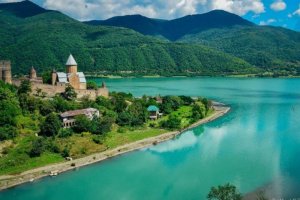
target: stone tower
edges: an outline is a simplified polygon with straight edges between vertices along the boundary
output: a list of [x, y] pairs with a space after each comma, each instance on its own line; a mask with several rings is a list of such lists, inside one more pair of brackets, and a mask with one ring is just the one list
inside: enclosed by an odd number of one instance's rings
[[53, 87], [56, 83], [57, 79], [57, 74], [55, 69], [53, 69], [51, 75], [52, 83]]
[[11, 68], [11, 62], [9, 61], [0, 61], [0, 80], [2, 80], [6, 83], [10, 83], [11, 85], [12, 81]]
[[37, 78], [37, 74], [36, 71], [32, 65], [32, 67], [30, 71], [29, 78], [32, 79], [36, 79]]
[[66, 71], [68, 74], [72, 74], [72, 73], [76, 74], [77, 72], [77, 64], [73, 56], [71, 55], [73, 54], [70, 54], [68, 59], [66, 63]]

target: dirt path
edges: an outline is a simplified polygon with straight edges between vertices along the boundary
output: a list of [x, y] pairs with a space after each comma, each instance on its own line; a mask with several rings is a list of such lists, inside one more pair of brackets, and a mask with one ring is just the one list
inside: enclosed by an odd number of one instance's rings
[[49, 165], [26, 171], [20, 174], [14, 175], [8, 175], [0, 176], [0, 190], [6, 189], [14, 186], [39, 179], [43, 177], [48, 176], [52, 173], [60, 173], [80, 167], [105, 160], [105, 159], [139, 149], [154, 145], [165, 141], [171, 139], [187, 130], [216, 119], [222, 116], [227, 113], [230, 109], [229, 107], [221, 106], [214, 106], [215, 111], [212, 115], [197, 122], [193, 124], [186, 129], [179, 131], [170, 132], [157, 136], [148, 138], [131, 143], [109, 150], [100, 153], [96, 153], [85, 157], [74, 160], [56, 164]]

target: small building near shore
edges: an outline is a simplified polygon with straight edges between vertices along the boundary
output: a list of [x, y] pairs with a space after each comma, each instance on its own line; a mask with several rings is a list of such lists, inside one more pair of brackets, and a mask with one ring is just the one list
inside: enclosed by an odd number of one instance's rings
[[154, 105], [150, 105], [147, 109], [147, 110], [149, 113], [149, 118], [153, 120], [157, 120], [158, 118], [162, 116], [162, 113], [159, 112], [159, 108], [158, 107]]
[[98, 110], [94, 108], [86, 108], [88, 109], [84, 109], [68, 111], [65, 112], [60, 114], [60, 118], [62, 119], [64, 129], [65, 128], [70, 128], [74, 126], [76, 122], [75, 118], [76, 116], [85, 115], [88, 119], [92, 120], [95, 117], [100, 117], [100, 114]]

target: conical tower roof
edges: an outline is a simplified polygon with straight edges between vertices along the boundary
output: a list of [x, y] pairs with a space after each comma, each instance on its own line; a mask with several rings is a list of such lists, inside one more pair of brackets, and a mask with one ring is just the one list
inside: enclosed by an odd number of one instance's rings
[[71, 55], [73, 54], [70, 54], [68, 59], [66, 63], [66, 66], [77, 66], [77, 64], [73, 56]]
[[35, 73], [36, 71], [32, 65], [31, 72], [31, 73]]

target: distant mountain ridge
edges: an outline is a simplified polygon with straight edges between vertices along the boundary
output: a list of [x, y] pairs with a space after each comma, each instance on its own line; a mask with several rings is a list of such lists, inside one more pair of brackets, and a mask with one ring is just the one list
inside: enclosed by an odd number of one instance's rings
[[32, 1], [25, 0], [25, 1], [9, 3], [4, 3], [0, 4], [0, 10], [2, 10], [7, 11], [12, 13], [18, 17], [25, 18], [30, 17], [47, 12], [50, 12], [50, 10], [47, 10], [31, 2]]
[[179, 39], [185, 35], [196, 33], [207, 30], [215, 28], [231, 27], [236, 26], [254, 26], [254, 24], [242, 18], [237, 15], [221, 10], [215, 10], [207, 13], [192, 15], [188, 15], [184, 17], [172, 20], [163, 20], [148, 18], [144, 16], [140, 15], [130, 15], [113, 17], [109, 19], [105, 20], [96, 20], [84, 22], [91, 25], [102, 25], [123, 27], [132, 29], [145, 35], [155, 35], [153, 36], [161, 35], [169, 40], [174, 41]]
[[[137, 74], [184, 75], [210, 75], [252, 73], [274, 72], [285, 75], [289, 74], [300, 75], [300, 33], [282, 28], [256, 25], [236, 15], [223, 11], [218, 10], [200, 15], [193, 15], [173, 20], [164, 20], [147, 18], [140, 15], [134, 15], [122, 17], [115, 17], [104, 21], [120, 25], [116, 26], [91, 25], [77, 21], [57, 11], [46, 10], [29, 1], [24, 1], [17, 3], [10, 3], [0, 4], [0, 60], [5, 59], [12, 60], [14, 73], [26, 73], [32, 65], [40, 72], [53, 68], [62, 69], [62, 64], [70, 52], [75, 56], [81, 70], [89, 72]], [[125, 23], [127, 28], [123, 28]]]
[[[30, 2], [26, 1], [24, 2], [9, 4], [0, 4], [0, 22], [1, 26], [0, 31], [0, 60], [12, 60], [13, 74], [26, 74], [33, 65], [39, 74], [54, 68], [58, 70], [64, 70], [64, 64], [68, 55], [71, 51], [79, 66], [79, 69], [85, 72], [94, 72], [103, 74], [119, 74], [123, 73], [131, 75], [203, 75], [237, 73], [245, 73], [249, 71], [256, 71], [257, 69], [241, 59], [235, 57], [220, 51], [218, 51], [202, 45], [194, 45], [164, 41], [154, 37], [146, 36], [127, 28], [88, 25], [73, 19], [59, 12], [40, 9], [40, 7]], [[30, 9], [26, 9], [29, 5]]]
[[170, 41], [194, 44], [200, 44], [225, 52], [242, 59], [255, 66], [268, 70], [286, 70], [293, 73], [300, 73], [300, 33], [295, 31], [279, 27], [265, 26], [259, 26], [248, 21], [237, 15], [220, 10], [215, 10], [204, 14], [190, 15], [180, 18], [172, 20], [160, 20], [148, 18], [140, 15], [120, 16], [101, 21], [92, 21], [84, 23], [95, 25], [103, 25], [123, 27], [129, 28], [139, 32], [145, 35], [149, 35], [158, 37], [162, 37]]

